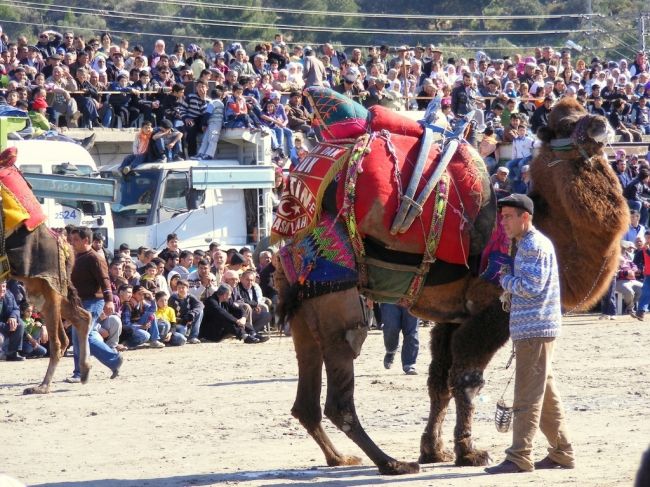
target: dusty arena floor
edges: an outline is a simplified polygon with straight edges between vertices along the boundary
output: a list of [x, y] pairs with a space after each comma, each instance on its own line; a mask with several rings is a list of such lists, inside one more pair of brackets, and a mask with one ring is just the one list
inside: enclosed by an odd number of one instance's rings
[[[319, 448], [289, 413], [295, 392], [297, 371], [291, 339], [278, 337], [259, 345], [246, 345], [233, 341], [162, 350], [127, 351], [121, 377], [109, 381], [109, 371], [95, 361], [88, 385], [68, 384], [62, 381], [72, 371], [72, 358], [62, 359], [49, 396], [22, 396], [23, 387], [39, 382], [46, 369], [46, 360], [32, 360], [25, 363], [0, 363], [0, 406], [3, 455], [0, 471], [22, 480], [27, 485], [73, 487], [187, 486], [230, 485], [338, 486], [391, 485], [428, 486], [631, 486], [641, 455], [650, 441], [650, 324], [619, 317], [618, 321], [598, 321], [594, 315], [567, 318], [555, 359], [557, 380], [564, 399], [578, 464], [574, 471], [551, 471], [491, 477], [480, 468], [457, 468], [450, 464], [425, 465], [419, 474], [406, 477], [383, 477], [357, 447], [327, 421], [326, 426], [339, 450], [363, 456], [364, 465], [356, 467], [327, 468]], [[372, 331], [357, 362], [356, 408], [367, 431], [380, 446], [397, 459], [417, 460], [420, 437], [428, 410], [426, 387], [429, 329], [420, 328], [419, 376], [404, 376], [398, 366], [388, 371], [382, 367], [383, 344], [380, 332]], [[510, 373], [503, 369], [509, 353], [508, 346], [500, 351], [486, 373], [487, 383], [477, 404], [475, 435], [477, 445], [489, 449], [494, 460], [501, 461], [511, 435], [496, 432], [493, 421], [494, 407]], [[450, 408], [444, 432], [450, 446], [455, 414]], [[544, 441], [539, 435], [534, 453], [537, 459], [545, 456]]]

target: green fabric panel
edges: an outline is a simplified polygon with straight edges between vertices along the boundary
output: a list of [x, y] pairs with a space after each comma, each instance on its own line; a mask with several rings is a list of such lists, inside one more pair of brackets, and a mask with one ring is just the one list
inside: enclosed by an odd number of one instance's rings
[[380, 302], [395, 303], [405, 296], [408, 290], [412, 280], [416, 274], [416, 268], [411, 272], [398, 271], [391, 269], [387, 269], [371, 265], [367, 265], [368, 277], [368, 288], [370, 291], [364, 293], [370, 298]]

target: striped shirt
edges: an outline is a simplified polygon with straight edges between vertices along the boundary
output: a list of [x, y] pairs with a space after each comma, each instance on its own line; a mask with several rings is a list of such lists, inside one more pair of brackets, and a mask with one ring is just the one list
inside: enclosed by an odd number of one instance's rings
[[510, 317], [510, 333], [513, 341], [524, 339], [542, 337], [556, 337], [560, 335], [561, 319], [561, 305], [558, 267], [554, 247], [550, 240], [533, 227], [520, 239], [514, 262], [513, 274], [506, 274], [501, 277], [501, 286], [512, 295]]
[[196, 119], [205, 113], [206, 108], [209, 100], [207, 99], [201, 99], [196, 93], [192, 93], [185, 97], [181, 104], [180, 111], [182, 119], [188, 119], [186, 118]]

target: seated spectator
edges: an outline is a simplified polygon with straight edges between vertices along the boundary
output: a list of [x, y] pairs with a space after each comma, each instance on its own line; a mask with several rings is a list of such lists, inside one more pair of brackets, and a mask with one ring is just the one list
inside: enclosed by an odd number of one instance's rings
[[157, 81], [151, 79], [150, 71], [142, 68], [138, 73], [138, 80], [132, 86], [139, 94], [131, 100], [138, 113], [143, 115], [145, 121], [153, 123], [162, 119], [159, 109], [161, 105], [155, 94], [145, 92], [159, 91], [161, 87]]
[[98, 109], [100, 96], [94, 86], [90, 83], [88, 70], [81, 68], [76, 72], [77, 83], [77, 87], [73, 96], [82, 115], [79, 124], [80, 127], [85, 128], [100, 127], [102, 125], [99, 119], [99, 114]]
[[634, 124], [639, 130], [642, 134], [646, 135], [650, 135], [650, 107], [647, 102], [647, 97], [643, 94], [639, 99], [637, 105], [633, 109], [631, 116]]
[[521, 167], [521, 176], [520, 180], [513, 182], [512, 191], [514, 193], [524, 194], [528, 194], [531, 188], [531, 182], [530, 165], [526, 164]]
[[171, 122], [167, 119], [163, 119], [159, 127], [154, 130], [151, 136], [151, 140], [149, 145], [150, 149], [150, 157], [153, 162], [162, 163], [169, 161], [178, 161], [182, 160], [182, 142], [183, 134], [174, 128]]
[[155, 262], [150, 262], [144, 266], [144, 271], [141, 276], [140, 280], [139, 285], [143, 287], [153, 294], [160, 291], [157, 278], [157, 266]]
[[497, 153], [498, 143], [492, 127], [488, 126], [485, 130], [481, 141], [478, 148], [479, 153], [484, 160], [486, 164], [489, 174], [492, 174], [497, 164], [498, 157]]
[[179, 247], [179, 241], [178, 237], [176, 233], [171, 233], [166, 236], [166, 248], [162, 250], [158, 256], [163, 262], [167, 260], [167, 253], [173, 252], [180, 253], [181, 249]]
[[180, 279], [177, 284], [176, 290], [171, 296], [168, 301], [169, 306], [174, 310], [176, 318], [176, 331], [184, 336], [189, 337], [188, 343], [192, 344], [196, 344], [200, 343], [199, 337], [201, 324], [203, 317], [203, 303], [189, 293], [190, 286], [188, 281]]
[[256, 128], [255, 124], [252, 118], [250, 117], [248, 105], [244, 96], [242, 86], [238, 84], [234, 84], [232, 88], [232, 93], [227, 102], [225, 110], [225, 128], [245, 128], [255, 130]]
[[548, 126], [548, 115], [550, 114], [551, 108], [553, 104], [554, 98], [549, 95], [545, 96], [543, 105], [536, 109], [530, 119], [531, 130], [533, 134], [537, 134], [539, 128]]
[[630, 209], [630, 224], [629, 228], [622, 238], [623, 241], [631, 242], [635, 242], [637, 238], [641, 237], [642, 239], [645, 234], [645, 227], [640, 224], [640, 212], [635, 209]]
[[156, 308], [155, 314], [161, 340], [164, 344], [171, 346], [181, 346], [185, 344], [187, 340], [183, 333], [181, 333], [176, 328], [176, 321], [177, 319], [174, 308], [168, 305], [168, 297], [167, 293], [163, 291], [160, 291], [155, 294]]
[[308, 151], [303, 145], [303, 138], [301, 134], [296, 134], [294, 137], [294, 146], [289, 155], [291, 162], [291, 166], [295, 168], [300, 162], [308, 153]]
[[311, 125], [313, 115], [311, 115], [302, 103], [302, 93], [298, 91], [291, 91], [288, 102], [286, 106], [286, 112], [288, 119], [288, 128], [294, 131], [300, 131], [310, 136], [314, 134]]
[[623, 120], [623, 112], [627, 109], [627, 104], [623, 99], [617, 98], [612, 103], [612, 109], [610, 112], [608, 120], [610, 124], [615, 131], [617, 135], [621, 136], [621, 141], [626, 142], [631, 142], [633, 139], [636, 143], [641, 141], [641, 132], [634, 128]]
[[247, 319], [243, 315], [241, 309], [232, 303], [231, 299], [233, 288], [229, 285], [224, 283], [220, 285], [214, 293], [205, 300], [204, 318], [201, 328], [201, 337], [207, 340], [219, 342], [228, 337], [233, 336], [247, 344], [254, 344], [259, 343], [268, 339], [267, 337], [257, 337], [255, 331], [251, 328], [247, 326]]
[[509, 176], [512, 181], [520, 181], [521, 177], [521, 167], [531, 161], [535, 139], [528, 134], [526, 125], [522, 123], [517, 127], [517, 135], [512, 142], [512, 159], [506, 165], [510, 172]]
[[6, 361], [22, 361], [26, 358], [18, 352], [23, 348], [24, 324], [20, 316], [20, 310], [11, 292], [7, 290], [7, 283], [4, 281], [0, 283], [0, 303], [1, 307], [0, 314], [0, 333], [5, 337]]
[[631, 210], [634, 210], [640, 213], [640, 221], [642, 225], [647, 226], [648, 222], [648, 208], [650, 208], [650, 189], [648, 185], [650, 181], [650, 169], [642, 168], [638, 171], [638, 175], [627, 185], [623, 191], [623, 195], [627, 200]]
[[155, 316], [156, 306], [153, 296], [147, 289], [142, 286], [131, 287], [127, 283], [119, 288], [119, 296], [122, 307], [122, 321], [123, 327], [127, 333], [126, 343], [130, 348], [134, 348], [146, 343], [149, 343], [150, 348], [164, 348], [165, 345], [160, 341], [160, 335]]
[[252, 312], [252, 324], [254, 331], [259, 332], [268, 329], [271, 319], [271, 315], [269, 308], [270, 301], [265, 298], [260, 287], [256, 281], [257, 273], [253, 270], [247, 270], [241, 276], [238, 286], [239, 293], [242, 298], [244, 303], [248, 304], [251, 308]]
[[269, 128], [271, 132], [272, 148], [276, 153], [279, 156], [284, 159], [286, 156], [284, 152], [284, 141], [286, 137], [291, 150], [293, 144], [293, 132], [286, 126], [287, 120], [282, 118], [282, 116], [278, 114], [278, 110], [282, 106], [277, 104], [274, 99], [270, 99], [265, 104], [260, 118], [263, 125]]
[[616, 291], [622, 295], [624, 306], [624, 314], [632, 314], [636, 311], [635, 308], [639, 301], [643, 284], [636, 278], [641, 276], [639, 270], [632, 260], [633, 256], [629, 253], [634, 251], [635, 246], [633, 242], [623, 240], [621, 244], [622, 246], [622, 252], [619, 261], [619, 265], [616, 278]]
[[140, 284], [140, 275], [137, 271], [136, 265], [132, 262], [126, 262], [124, 265], [124, 277], [129, 285], [134, 286]]
[[136, 136], [133, 143], [132, 150], [132, 154], [126, 156], [120, 166], [119, 170], [125, 174], [143, 163], [148, 162], [148, 157], [150, 149], [150, 144], [153, 133], [153, 127], [151, 121], [145, 121]]
[[490, 178], [490, 182], [494, 189], [497, 199], [500, 199], [507, 196], [511, 194], [511, 183], [508, 178], [509, 170], [507, 167], [499, 166], [496, 171]]
[[[98, 316], [98, 321], [99, 327], [98, 331], [106, 345], [117, 352], [127, 349], [119, 344], [119, 340], [122, 333], [122, 322], [120, 317], [121, 313], [121, 304], [117, 291], [114, 295], [115, 312], [113, 314], [107, 315], [103, 309]], [[116, 292], [119, 288], [119, 287], [116, 288]]]
[[122, 128], [130, 127], [137, 119], [139, 115], [139, 111], [136, 106], [131, 104], [132, 96], [138, 94], [138, 90], [129, 84], [129, 79], [128, 75], [122, 73], [117, 76], [115, 81], [109, 86], [109, 90], [115, 92], [108, 97], [108, 102], [112, 108], [114, 115], [114, 124], [120, 119]]
[[192, 296], [201, 301], [203, 301], [213, 294], [218, 287], [219, 283], [215, 275], [211, 273], [209, 260], [205, 259], [199, 261], [197, 270], [191, 273], [188, 277], [189, 291]]
[[28, 358], [38, 358], [45, 357], [48, 352], [47, 347], [49, 339], [45, 325], [41, 321], [39, 316], [34, 314], [34, 309], [32, 304], [27, 301], [23, 301], [19, 307], [22, 320], [24, 324], [24, 332], [22, 348], [22, 355]]
[[193, 262], [193, 252], [188, 250], [184, 250], [179, 253], [179, 257], [177, 265], [173, 269], [173, 271], [177, 272], [180, 276], [182, 280], [186, 280], [190, 273], [189, 269]]

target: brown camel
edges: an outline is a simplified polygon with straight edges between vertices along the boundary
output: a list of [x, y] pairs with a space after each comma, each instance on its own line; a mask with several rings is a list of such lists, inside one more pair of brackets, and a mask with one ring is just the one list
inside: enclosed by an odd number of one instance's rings
[[[559, 262], [564, 310], [587, 309], [599, 300], [618, 263], [618, 242], [628, 226], [627, 206], [622, 196], [619, 184], [602, 151], [608, 130], [607, 121], [602, 117], [588, 115], [575, 101], [560, 101], [551, 113], [548, 128], [539, 135], [544, 143], [532, 164], [533, 189], [531, 195], [536, 205], [533, 223], [555, 243]], [[431, 267], [422, 291], [410, 310], [417, 316], [435, 322], [431, 342], [432, 360], [429, 370], [428, 387], [430, 399], [429, 419], [421, 437], [419, 463], [446, 462], [454, 459], [457, 466], [479, 466], [489, 463], [488, 453], [475, 447], [472, 441], [473, 400], [484, 384], [483, 372], [494, 354], [509, 338], [508, 317], [500, 302], [501, 288], [479, 277], [466, 266], [450, 264], [438, 260]], [[387, 455], [366, 434], [355, 412], [353, 359], [359, 354], [366, 332], [357, 287], [306, 297], [299, 290], [309, 282], [291, 283], [280, 259], [275, 258], [275, 282], [280, 292], [280, 307], [294, 308], [290, 321], [299, 367], [298, 389], [292, 412], [318, 444], [330, 466], [359, 464], [361, 459], [339, 453], [323, 430], [320, 400], [322, 367], [324, 363], [327, 377], [325, 415], [363, 450], [383, 474], [405, 474], [419, 471], [418, 462], [399, 461]], [[445, 450], [441, 432], [447, 406], [453, 396], [457, 414], [453, 453]], [[383, 215], [372, 214], [357, 223], [362, 236], [371, 236], [375, 247], [383, 242], [376, 225]], [[487, 221], [493, 221], [496, 211], [494, 205], [485, 205], [492, 214]], [[384, 255], [398, 249], [393, 245]]]
[[[49, 392], [50, 384], [57, 365], [69, 342], [62, 322], [63, 318], [74, 326], [79, 334], [81, 382], [85, 383], [88, 379], [90, 366], [87, 336], [90, 328], [90, 314], [82, 308], [77, 293], [69, 279], [74, 260], [73, 252], [64, 238], [49, 229], [37, 218], [40, 223], [29, 229], [29, 219], [10, 231], [5, 242], [5, 250], [8, 260], [11, 277], [23, 282], [30, 299], [41, 311], [48, 331], [50, 359], [45, 376], [40, 385], [25, 389], [24, 394], [44, 394]], [[40, 206], [20, 173], [15, 167], [16, 148], [9, 148], [0, 155], [0, 177], [3, 196], [9, 191], [7, 201], [2, 201], [5, 208], [17, 193], [21, 204], [29, 210], [32, 218], [40, 212]]]

